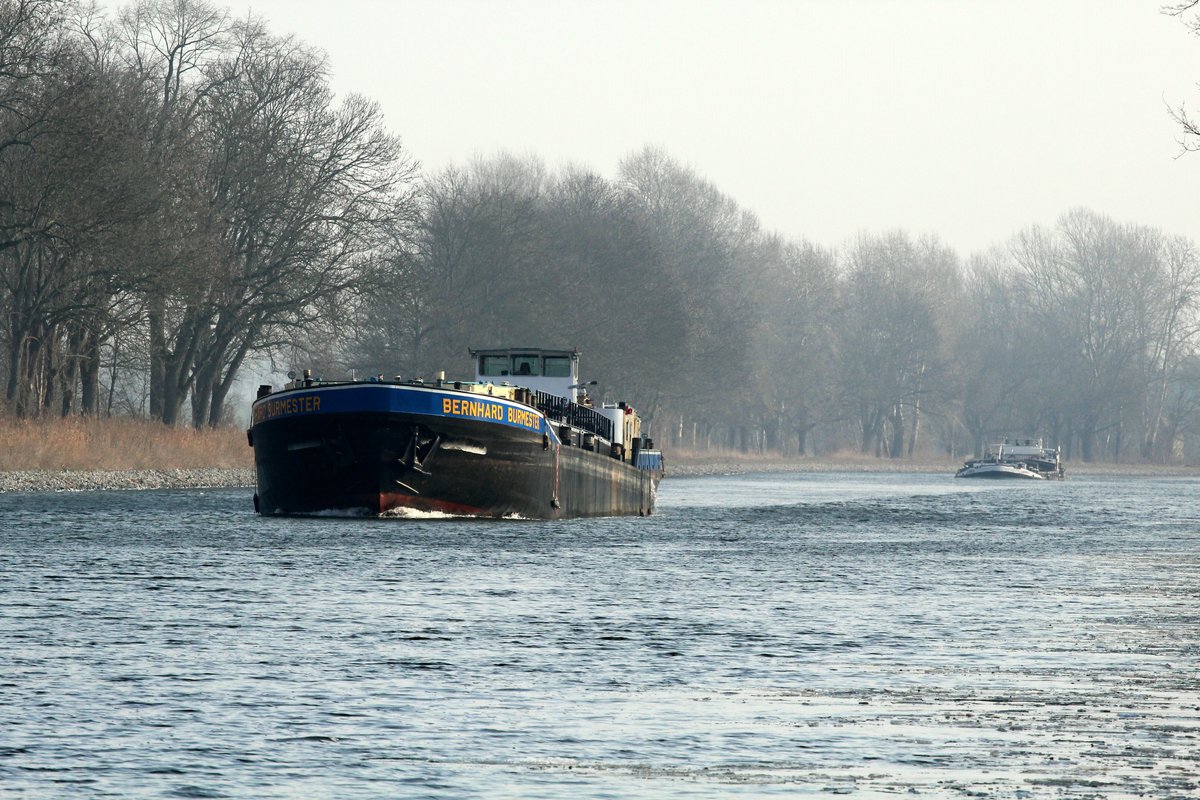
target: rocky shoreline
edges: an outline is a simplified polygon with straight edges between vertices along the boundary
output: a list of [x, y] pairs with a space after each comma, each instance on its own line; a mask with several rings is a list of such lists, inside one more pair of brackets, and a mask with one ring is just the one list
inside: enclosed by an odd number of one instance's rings
[[[673, 459], [667, 458], [667, 476], [688, 477], [794, 472], [823, 473], [919, 473], [952, 476], [963, 463], [960, 461], [906, 461], [846, 459], [823, 460], [819, 459], [771, 460], [738, 459], [709, 461], [695, 458]], [[1068, 480], [1072, 475], [1166, 477], [1200, 477], [1200, 466], [1194, 465], [1119, 464], [1111, 463], [1092, 463], [1088, 464], [1069, 462], [1065, 466]]]
[[667, 475], [678, 477], [733, 475], [760, 473], [805, 472], [819, 473], [836, 472], [861, 473], [944, 473], [953, 474], [959, 463], [899, 462], [876, 460], [822, 460], [744, 459], [706, 460], [693, 458], [673, 459], [667, 456]]
[[104, 490], [177, 489], [252, 487], [255, 481], [254, 469], [216, 468], [198, 468], [193, 469], [131, 470], [111, 471], [89, 470], [41, 470], [0, 472], [0, 492], [47, 492]]
[[[253, 468], [192, 468], [188, 469], [127, 470], [115, 471], [91, 470], [37, 470], [0, 472], [0, 493], [112, 490], [233, 488], [252, 488], [256, 482]], [[732, 460], [667, 459], [667, 477], [692, 477], [765, 473], [796, 472], [923, 473], [953, 475], [958, 463], [813, 460]], [[1108, 464], [1069, 465], [1067, 475], [1117, 475], [1171, 477], [1200, 477], [1200, 468], [1193, 466], [1175, 466]]]

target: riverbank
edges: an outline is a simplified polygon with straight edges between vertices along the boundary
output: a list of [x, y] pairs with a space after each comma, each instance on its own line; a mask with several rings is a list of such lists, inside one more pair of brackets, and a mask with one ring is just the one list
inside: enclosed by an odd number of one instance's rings
[[[160, 489], [253, 488], [256, 474], [252, 468], [209, 467], [199, 468], [102, 470], [28, 470], [0, 471], [0, 492], [41, 492]], [[922, 473], [952, 475], [958, 466], [958, 462], [868, 460], [862, 459], [768, 459], [679, 457], [667, 457], [667, 477], [694, 477], [765, 473]], [[1121, 475], [1155, 477], [1200, 477], [1200, 467], [1121, 464], [1068, 464], [1068, 478], [1073, 475]]]
[[757, 473], [808, 472], [821, 473], [834, 472], [895, 473], [952, 473], [961, 465], [956, 462], [936, 460], [902, 461], [854, 457], [816, 458], [794, 458], [760, 457], [725, 454], [666, 454], [668, 476], [687, 477]]
[[[242, 470], [253, 468], [253, 457], [244, 429], [232, 427], [199, 430], [183, 426], [169, 426], [150, 420], [126, 418], [79, 418], [47, 420], [15, 420], [0, 417], [0, 475], [22, 472], [37, 476], [42, 474], [131, 472], [148, 473], [220, 469]], [[176, 480], [172, 474], [157, 480]]]
[[28, 420], [0, 419], [0, 440], [6, 445], [0, 449], [0, 492], [77, 491], [116, 489], [205, 488], [254, 485], [253, 457], [242, 429], [230, 427], [196, 430], [189, 427], [173, 427], [149, 420], [124, 418]]
[[[921, 473], [953, 475], [962, 465], [962, 460], [938, 459], [898, 460], [845, 456], [829, 458], [805, 458], [785, 459], [764, 457], [688, 455], [667, 455], [667, 472], [669, 476], [688, 477], [761, 473], [802, 472], [821, 473], [837, 472], [858, 473]], [[1200, 465], [1174, 465], [1065, 462], [1068, 479], [1073, 475], [1179, 476], [1200, 476]]]
[[253, 487], [255, 480], [254, 470], [238, 468], [193, 468], [185, 469], [89, 470], [29, 470], [0, 472], [0, 492], [43, 492], [156, 489], [187, 489]]

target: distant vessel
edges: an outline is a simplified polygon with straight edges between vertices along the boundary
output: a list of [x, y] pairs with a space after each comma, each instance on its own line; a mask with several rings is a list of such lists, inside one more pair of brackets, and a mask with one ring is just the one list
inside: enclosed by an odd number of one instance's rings
[[1021, 439], [1011, 443], [1006, 438], [1002, 443], [990, 445], [982, 458], [969, 460], [957, 472], [955, 477], [966, 478], [1060, 480], [1066, 478], [1059, 449], [1044, 446], [1042, 439]]
[[377, 514], [403, 509], [489, 517], [560, 518], [585, 516], [651, 514], [664, 467], [662, 454], [642, 431], [640, 416], [625, 402], [594, 406], [579, 378], [579, 350], [518, 349], [470, 350], [477, 370], [473, 381], [383, 379], [323, 381], [306, 372], [277, 391], [264, 384], [253, 404], [248, 440], [254, 450], [257, 482], [255, 510], [268, 515], [334, 512]]

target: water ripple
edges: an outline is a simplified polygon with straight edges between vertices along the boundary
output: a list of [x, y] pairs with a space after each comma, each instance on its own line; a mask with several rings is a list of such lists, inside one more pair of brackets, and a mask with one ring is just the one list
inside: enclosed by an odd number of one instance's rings
[[1048, 486], [975, 486], [938, 476], [778, 475], [668, 480], [662, 487], [660, 512], [650, 518], [541, 522], [422, 519], [262, 519], [252, 515], [248, 493], [236, 490], [0, 495], [5, 532], [0, 539], [0, 797], [715, 797], [815, 794], [1015, 797], [1190, 797], [1200, 793], [1200, 612], [1200, 513], [1194, 480], [1082, 478]]

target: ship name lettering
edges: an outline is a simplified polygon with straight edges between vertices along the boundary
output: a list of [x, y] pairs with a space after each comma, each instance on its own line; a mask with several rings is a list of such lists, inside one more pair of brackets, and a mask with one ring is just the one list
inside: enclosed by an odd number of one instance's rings
[[449, 398], [443, 398], [442, 409], [444, 414], [477, 418], [499, 420], [503, 419], [503, 406], [497, 403], [491, 403], [483, 401], [465, 400]]
[[533, 411], [511, 407], [508, 410], [508, 421], [513, 424], [525, 427], [534, 430], [540, 430], [540, 418], [538, 414]]
[[305, 396], [272, 399], [260, 404], [254, 408], [254, 424], [281, 416], [316, 412], [320, 411], [321, 400], [320, 396], [307, 395]]
[[446, 415], [460, 416], [499, 421], [535, 430], [541, 430], [541, 418], [536, 412], [513, 407], [506, 407], [498, 403], [484, 401], [466, 400], [446, 397], [442, 399], [442, 413]]

